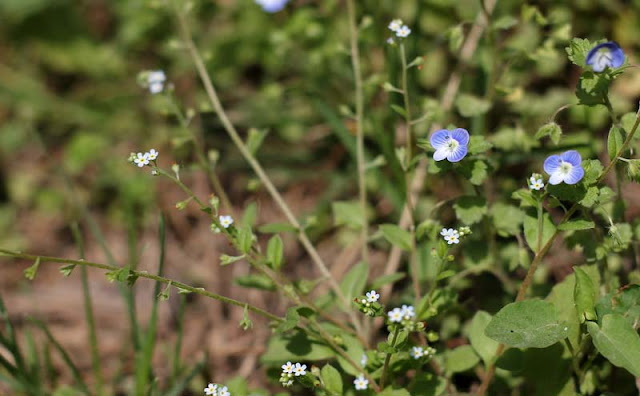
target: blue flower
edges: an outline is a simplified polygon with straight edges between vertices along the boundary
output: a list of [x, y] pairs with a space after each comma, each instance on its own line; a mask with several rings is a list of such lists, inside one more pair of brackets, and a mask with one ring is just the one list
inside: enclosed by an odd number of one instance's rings
[[466, 129], [458, 128], [451, 131], [447, 130], [440, 130], [434, 133], [430, 138], [430, 142], [434, 149], [436, 150], [433, 157], [435, 161], [440, 161], [446, 158], [449, 162], [457, 162], [463, 159], [466, 155], [468, 150], [467, 146], [469, 142], [469, 134]]
[[255, 0], [256, 3], [260, 5], [263, 9], [263, 10], [267, 12], [272, 13], [278, 12], [285, 8], [285, 7], [289, 0]]
[[582, 160], [580, 154], [574, 150], [570, 150], [558, 155], [552, 155], [547, 158], [544, 163], [544, 171], [550, 175], [549, 183], [552, 185], [556, 185], [562, 182], [569, 184], [575, 184], [581, 180], [584, 176], [584, 171], [581, 165]]
[[625, 62], [625, 55], [622, 49], [614, 42], [607, 42], [598, 45], [589, 51], [586, 58], [586, 64], [592, 66], [593, 71], [598, 72], [602, 72], [606, 67], [615, 68], [619, 67]]

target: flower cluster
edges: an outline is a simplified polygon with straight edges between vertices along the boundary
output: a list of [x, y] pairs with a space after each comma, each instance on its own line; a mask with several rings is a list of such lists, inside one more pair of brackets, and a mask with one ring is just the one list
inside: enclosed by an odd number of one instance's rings
[[288, 387], [293, 384], [294, 377], [298, 377], [306, 375], [306, 371], [307, 365], [298, 363], [293, 364], [292, 362], [288, 361], [287, 363], [281, 366], [283, 371], [282, 370], [281, 376], [279, 381], [283, 386]]
[[403, 304], [401, 308], [397, 308], [397, 307], [392, 310], [388, 312], [388, 318], [390, 322], [395, 323], [400, 323], [406, 321], [413, 320], [415, 317], [415, 310], [413, 306], [404, 305]]
[[365, 378], [363, 374], [360, 374], [353, 382], [356, 390], [365, 390], [368, 388], [369, 380]]
[[450, 162], [459, 162], [465, 157], [468, 151], [469, 138], [469, 134], [467, 130], [461, 128], [450, 130], [445, 129], [437, 131], [431, 136], [430, 141], [431, 146], [436, 150], [433, 157], [434, 161], [440, 161], [446, 159]]
[[538, 191], [544, 188], [544, 183], [542, 177], [542, 175], [538, 173], [534, 173], [530, 176], [529, 181], [529, 189]]
[[625, 58], [625, 54], [616, 42], [607, 42], [597, 45], [588, 52], [586, 59], [586, 64], [591, 66], [594, 72], [601, 72], [607, 68], [617, 68], [623, 65]]
[[360, 311], [366, 315], [371, 317], [380, 316], [383, 314], [383, 307], [378, 301], [380, 296], [375, 290], [371, 290], [364, 295], [359, 297], [354, 300], [358, 307]]
[[578, 183], [584, 176], [584, 170], [581, 165], [582, 160], [580, 154], [574, 150], [570, 150], [558, 155], [550, 155], [545, 161], [543, 166], [546, 173], [550, 175], [549, 184], [556, 185], [562, 182], [572, 185]]
[[205, 388], [204, 389], [205, 395], [210, 396], [230, 396], [230, 392], [229, 392], [227, 387], [212, 383], [209, 383], [207, 387]]
[[[389, 30], [395, 33], [397, 37], [401, 38], [405, 38], [409, 36], [412, 30], [406, 25], [405, 26], [401, 19], [395, 19], [390, 22], [388, 26]], [[390, 44], [393, 44], [394, 42], [393, 38], [390, 38], [386, 41]]]
[[155, 162], [159, 154], [155, 149], [151, 149], [149, 152], [141, 153], [142, 152], [135, 153], [131, 153], [129, 156], [128, 161], [138, 166], [139, 167], [143, 167], [150, 164], [151, 162]]
[[412, 358], [416, 360], [421, 359], [419, 358], [425, 357], [429, 358], [434, 356], [436, 352], [437, 351], [433, 348], [428, 346], [426, 347], [414, 346], [409, 353]]
[[289, 0], [255, 0], [256, 3], [262, 7], [264, 11], [271, 13], [279, 12], [280, 11], [285, 8], [285, 7]]
[[457, 229], [448, 228], [443, 228], [440, 233], [448, 245], [457, 244], [460, 242], [460, 238], [465, 236], [471, 234], [471, 231], [469, 227], [464, 226]]

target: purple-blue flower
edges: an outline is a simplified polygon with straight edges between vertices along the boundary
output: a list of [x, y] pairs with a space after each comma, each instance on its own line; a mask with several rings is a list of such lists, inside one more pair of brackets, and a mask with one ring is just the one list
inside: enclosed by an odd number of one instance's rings
[[569, 184], [575, 184], [581, 180], [584, 176], [584, 171], [581, 165], [582, 160], [580, 154], [574, 150], [570, 150], [558, 155], [552, 155], [547, 158], [544, 163], [544, 171], [550, 175], [549, 183], [552, 185], [556, 185], [562, 182]]
[[272, 13], [278, 12], [285, 8], [285, 7], [289, 0], [255, 0], [256, 3], [260, 5], [263, 9], [263, 10], [267, 12]]
[[441, 130], [437, 131], [431, 136], [430, 141], [432, 147], [436, 150], [433, 157], [435, 161], [439, 161], [446, 159], [451, 162], [457, 162], [463, 159], [466, 155], [468, 150], [467, 146], [469, 142], [469, 134], [466, 129], [459, 128], [452, 130]]
[[586, 64], [592, 66], [593, 71], [598, 72], [602, 72], [606, 67], [615, 68], [619, 67], [625, 62], [625, 55], [622, 49], [614, 42], [607, 42], [595, 46], [595, 47], [588, 52], [586, 59]]

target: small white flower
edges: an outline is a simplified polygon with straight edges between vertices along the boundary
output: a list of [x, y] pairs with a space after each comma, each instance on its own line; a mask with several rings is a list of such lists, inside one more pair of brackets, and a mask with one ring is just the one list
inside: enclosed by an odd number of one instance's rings
[[230, 396], [230, 392], [229, 392], [227, 387], [225, 386], [218, 391], [218, 395], [216, 396]]
[[151, 149], [148, 153], [146, 153], [148, 158], [150, 161], [154, 161], [158, 156], [159, 154], [155, 149]]
[[228, 215], [224, 216], [219, 216], [219, 221], [221, 226], [226, 229], [234, 223], [234, 221], [232, 217]]
[[403, 38], [408, 37], [411, 32], [411, 30], [408, 26], [404, 25], [396, 31], [396, 35], [399, 37]]
[[388, 317], [390, 322], [394, 322], [398, 323], [402, 321], [404, 314], [403, 310], [399, 308], [394, 308], [392, 311], [388, 312]]
[[535, 174], [530, 177], [529, 182], [529, 187], [530, 189], [538, 191], [544, 188], [544, 183], [542, 178], [540, 174]]
[[402, 313], [403, 319], [408, 320], [415, 318], [415, 311], [413, 306], [402, 305], [401, 311]]
[[297, 376], [301, 376], [306, 374], [306, 367], [308, 367], [304, 364], [296, 363], [294, 369], [294, 375]]
[[205, 395], [212, 396], [218, 396], [218, 389], [217, 391], [218, 386], [217, 384], [209, 383], [207, 387], [204, 389]]
[[368, 292], [367, 291], [366, 296], [368, 301], [372, 303], [375, 302], [377, 302], [380, 296], [375, 290], [372, 290]]
[[449, 245], [454, 244], [458, 244], [460, 235], [458, 231], [450, 228], [448, 230], [447, 228], [443, 228], [440, 234], [444, 237], [444, 239]]
[[142, 167], [149, 164], [148, 152], [143, 154], [139, 152], [136, 156], [133, 161], [138, 167]]
[[363, 374], [360, 374], [354, 381], [355, 389], [358, 390], [367, 390], [369, 381], [365, 378]]
[[414, 346], [410, 352], [410, 354], [414, 359], [418, 359], [425, 355], [425, 352], [423, 348], [421, 347]]
[[154, 71], [149, 72], [147, 79], [148, 87], [149, 85], [149, 90], [152, 94], [156, 94], [162, 92], [164, 88], [164, 84], [166, 80], [166, 77], [164, 72], [160, 70]]
[[403, 26], [403, 21], [400, 19], [395, 19], [391, 21], [388, 26], [389, 30], [396, 32]]
[[360, 361], [361, 366], [365, 367], [367, 363], [368, 359], [366, 354], [363, 354]]
[[289, 361], [286, 364], [281, 366], [283, 371], [283, 374], [292, 374], [295, 366]]

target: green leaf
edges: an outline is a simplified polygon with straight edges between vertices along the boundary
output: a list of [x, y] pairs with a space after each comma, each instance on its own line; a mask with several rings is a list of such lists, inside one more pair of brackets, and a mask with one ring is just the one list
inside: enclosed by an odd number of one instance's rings
[[457, 218], [466, 225], [471, 225], [481, 221], [483, 217], [487, 212], [486, 200], [482, 197], [478, 196], [464, 196], [456, 200], [457, 201], [453, 206], [455, 211]]
[[339, 226], [343, 225], [353, 229], [361, 229], [364, 223], [364, 220], [360, 204], [355, 201], [337, 201], [332, 204], [334, 219], [334, 225]]
[[596, 287], [587, 273], [582, 269], [578, 267], [574, 267], [574, 271], [576, 278], [574, 293], [574, 299], [576, 307], [581, 323], [584, 323], [585, 320], [592, 321], [597, 319], [596, 313], [594, 308], [598, 292]]
[[586, 220], [580, 219], [576, 219], [574, 220], [570, 220], [560, 224], [557, 229], [564, 231], [568, 231], [585, 230], [594, 228], [595, 226], [594, 222]]
[[326, 390], [330, 393], [339, 396], [343, 395], [343, 384], [341, 376], [338, 370], [332, 366], [327, 363], [321, 370], [321, 378]]
[[586, 68], [586, 57], [588, 53], [598, 42], [592, 44], [589, 40], [585, 39], [577, 38], [573, 38], [570, 43], [569, 47], [566, 48], [569, 60], [576, 65], [582, 68]]
[[608, 294], [599, 299], [595, 307], [598, 318], [602, 318], [607, 314], [615, 313], [624, 317], [630, 324], [636, 328], [640, 322], [640, 285], [632, 284]]
[[468, 149], [469, 154], [480, 154], [485, 152], [491, 149], [494, 146], [489, 142], [482, 136], [470, 136], [469, 144]]
[[382, 391], [376, 396], [411, 396], [411, 395], [407, 390], [403, 389], [394, 389], [393, 386], [389, 386]]
[[518, 25], [519, 21], [518, 19], [510, 15], [506, 15], [496, 19], [491, 25], [492, 29], [499, 30], [506, 30]]
[[238, 228], [238, 234], [237, 239], [240, 251], [245, 254], [250, 253], [253, 242], [253, 234], [250, 226], [246, 225]]
[[464, 38], [463, 25], [459, 24], [452, 27], [445, 32], [445, 36], [449, 39], [449, 47], [452, 52], [457, 53], [462, 45]]
[[471, 322], [469, 330], [469, 337], [471, 345], [487, 366], [492, 362], [495, 357], [499, 343], [493, 340], [485, 335], [485, 330], [492, 318], [490, 314], [484, 311], [477, 311]]
[[506, 237], [516, 235], [520, 232], [521, 227], [524, 220], [524, 212], [514, 206], [498, 202], [491, 207], [490, 214], [494, 225], [499, 235]]
[[59, 269], [62, 274], [66, 277], [70, 276], [72, 272], [76, 266], [75, 264], [70, 264], [62, 266], [60, 269]]
[[248, 135], [246, 144], [247, 148], [251, 153], [254, 157], [255, 155], [262, 144], [264, 140], [268, 133], [268, 129], [259, 130], [255, 128], [249, 128]]
[[491, 102], [472, 95], [463, 93], [459, 95], [455, 102], [457, 110], [463, 117], [467, 117], [469, 118], [484, 114], [490, 110], [491, 106]]
[[279, 332], [285, 332], [293, 329], [299, 324], [300, 316], [298, 312], [297, 307], [291, 307], [287, 309], [285, 321], [280, 323], [277, 328]]
[[459, 170], [465, 178], [469, 180], [472, 184], [477, 185], [482, 185], [488, 175], [488, 171], [489, 167], [485, 161], [479, 160], [473, 161], [466, 161], [461, 164]]
[[233, 263], [243, 259], [244, 257], [245, 259], [245, 255], [235, 256], [231, 256], [224, 254], [220, 256], [220, 264], [221, 266], [225, 266]]
[[579, 100], [580, 104], [591, 106], [597, 105], [605, 103], [605, 97], [608, 93], [610, 82], [605, 73], [594, 73], [590, 71], [585, 71], [580, 77], [576, 91], [576, 95]]
[[368, 278], [369, 270], [369, 265], [365, 262], [360, 262], [345, 274], [340, 284], [340, 288], [347, 301], [352, 301], [356, 297], [362, 295]]
[[583, 160], [582, 164], [585, 174], [582, 183], [585, 185], [590, 185], [595, 183], [600, 177], [604, 169], [604, 168], [599, 160], [591, 159]]
[[[524, 232], [526, 241], [532, 251], [536, 252], [538, 249], [538, 220], [536, 211], [530, 209], [525, 216], [524, 221]], [[548, 213], [543, 213], [541, 245], [542, 247], [551, 239], [555, 232], [556, 228]]]
[[400, 106], [393, 104], [392, 103], [391, 107], [394, 111], [403, 117], [406, 117], [406, 112], [404, 108]]
[[385, 239], [393, 245], [398, 247], [406, 251], [410, 251], [412, 245], [411, 234], [407, 231], [394, 224], [384, 224], [380, 226], [380, 230]]
[[537, 133], [535, 135], [535, 139], [541, 139], [544, 137], [549, 136], [553, 144], [557, 145], [561, 138], [562, 134], [562, 130], [558, 124], [554, 122], [549, 122], [538, 129]]
[[607, 314], [602, 319], [602, 326], [600, 327], [594, 322], [587, 322], [587, 328], [592, 338], [593, 343], [600, 353], [612, 363], [613, 365], [624, 368], [636, 377], [640, 377], [640, 337], [637, 332], [622, 315], [616, 314]]
[[374, 279], [370, 285], [371, 289], [377, 289], [385, 285], [394, 283], [406, 277], [406, 273], [402, 272], [399, 272], [387, 275], [383, 275]]
[[527, 300], [508, 304], [498, 312], [486, 327], [485, 334], [492, 339], [511, 347], [524, 348], [545, 348], [567, 337], [567, 328], [565, 324], [560, 323], [555, 307], [549, 302], [538, 300]]
[[536, 198], [533, 196], [531, 191], [527, 189], [519, 189], [512, 193], [512, 198], [520, 201], [520, 207], [536, 207], [537, 203]]
[[608, 136], [607, 143], [607, 147], [610, 161], [615, 157], [622, 147], [625, 140], [625, 131], [619, 127], [614, 124], [610, 129]]
[[302, 331], [294, 331], [296, 332], [280, 335], [270, 336], [266, 351], [260, 358], [263, 363], [280, 365], [283, 361], [292, 360], [303, 360], [314, 361], [335, 358], [335, 352], [321, 341], [311, 338]]
[[446, 367], [447, 371], [451, 373], [463, 372], [472, 369], [481, 360], [470, 345], [464, 345], [452, 350], [448, 349], [445, 353]]
[[254, 288], [262, 290], [273, 291], [276, 289], [272, 281], [266, 275], [260, 274], [248, 274], [250, 275], [239, 276], [234, 279], [234, 282], [239, 285], [248, 288]]
[[35, 261], [33, 265], [24, 270], [24, 274], [25, 278], [29, 280], [33, 280], [34, 279], [38, 269], [41, 260], [39, 256], [38, 256]]
[[266, 254], [268, 263], [271, 268], [277, 271], [281, 268], [283, 259], [283, 242], [279, 235], [274, 235], [269, 241], [267, 245], [267, 249]]
[[411, 396], [437, 396], [444, 395], [446, 390], [447, 385], [447, 381], [443, 378], [439, 376], [429, 373], [424, 373], [418, 377], [410, 390]]
[[[358, 339], [354, 337], [347, 334], [340, 334], [343, 342], [343, 346], [347, 355], [355, 362], [359, 362], [364, 352], [362, 345]], [[338, 355], [337, 360], [340, 365], [345, 373], [349, 375], [356, 376], [361, 373], [361, 369], [354, 367], [344, 358], [340, 355]]]
[[288, 223], [269, 223], [258, 227], [258, 231], [262, 233], [272, 234], [284, 232], [297, 233], [297, 228]]

